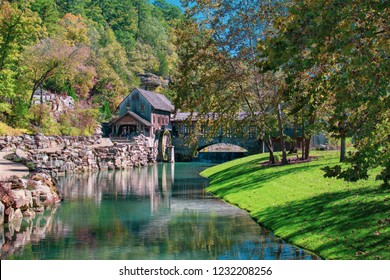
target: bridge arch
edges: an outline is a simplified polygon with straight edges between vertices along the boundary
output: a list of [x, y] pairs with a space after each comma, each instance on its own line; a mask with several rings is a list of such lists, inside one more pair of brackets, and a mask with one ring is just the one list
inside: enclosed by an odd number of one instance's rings
[[244, 153], [248, 152], [248, 150], [240, 146], [228, 143], [222, 143], [216, 142], [218, 143], [209, 143], [198, 147], [197, 150], [199, 152], [229, 152], [240, 153]]

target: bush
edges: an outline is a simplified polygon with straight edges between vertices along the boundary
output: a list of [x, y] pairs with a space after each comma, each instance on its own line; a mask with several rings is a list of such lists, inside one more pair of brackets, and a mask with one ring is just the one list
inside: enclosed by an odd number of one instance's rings
[[30, 134], [30, 131], [26, 129], [13, 128], [2, 122], [0, 122], [0, 135], [3, 136], [7, 135], [8, 136], [18, 136], [24, 134]]

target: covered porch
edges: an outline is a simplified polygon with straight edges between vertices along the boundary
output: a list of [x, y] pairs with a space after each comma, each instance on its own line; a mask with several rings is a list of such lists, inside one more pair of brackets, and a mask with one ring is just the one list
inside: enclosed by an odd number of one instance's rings
[[144, 119], [136, 114], [132, 112], [128, 112], [117, 119], [115, 119], [108, 124], [111, 128], [111, 132], [110, 137], [116, 137], [131, 138], [140, 134], [142, 134], [148, 137], [153, 137], [152, 125], [150, 122]]

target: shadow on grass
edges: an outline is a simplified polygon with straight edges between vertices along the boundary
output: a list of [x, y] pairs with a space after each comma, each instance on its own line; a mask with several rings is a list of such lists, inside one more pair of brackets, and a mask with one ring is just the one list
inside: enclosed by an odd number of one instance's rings
[[292, 242], [318, 253], [323, 257], [334, 259], [390, 259], [390, 213], [389, 190], [374, 188], [361, 188], [359, 189], [329, 193], [316, 196], [311, 198], [290, 203], [284, 206], [272, 207], [263, 210], [251, 212], [251, 216], [266, 227], [274, 230], [276, 234]]
[[[276, 166], [268, 167], [270, 166], [261, 166], [259, 159], [245, 162], [223, 170], [211, 175], [209, 178], [211, 182], [210, 189], [220, 197], [223, 197], [231, 193], [235, 193], [239, 190], [244, 190], [257, 189], [271, 180], [298, 172], [310, 172], [310, 170], [318, 169], [320, 166], [324, 166], [327, 164], [317, 164], [313, 162], [296, 165]], [[219, 186], [222, 182], [223, 185]]]

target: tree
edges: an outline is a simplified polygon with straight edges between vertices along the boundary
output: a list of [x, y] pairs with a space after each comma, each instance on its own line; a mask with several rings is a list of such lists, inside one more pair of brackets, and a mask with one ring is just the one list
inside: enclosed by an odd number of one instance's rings
[[57, 32], [59, 27], [58, 24], [60, 17], [56, 2], [55, 0], [36, 0], [31, 2], [31, 10], [38, 13], [41, 20], [41, 26], [50, 34]]
[[153, 5], [157, 7], [162, 13], [165, 20], [165, 21], [170, 22], [168, 21], [179, 19], [182, 17], [182, 13], [180, 9], [176, 6], [172, 4], [168, 3], [164, 0], [155, 0], [153, 3]]
[[[189, 70], [179, 68], [179, 82], [174, 86], [178, 91], [177, 101], [182, 106], [187, 106], [190, 99], [194, 99], [195, 104], [201, 102], [201, 106], [195, 106], [190, 109], [205, 113], [217, 112], [222, 123], [231, 126], [236, 118], [239, 111], [247, 111], [247, 121], [258, 128], [259, 138], [266, 144], [270, 154], [270, 162], [275, 163], [271, 134], [275, 131], [279, 131], [282, 145], [284, 147], [283, 134], [282, 104], [273, 101], [280, 100], [283, 81], [280, 77], [272, 73], [261, 74], [257, 62], [257, 42], [263, 39], [273, 18], [283, 10], [281, 4], [276, 1], [185, 1], [186, 15], [194, 18], [194, 28], [184, 23], [184, 28], [177, 33], [177, 46], [182, 66], [187, 69], [189, 65], [193, 65], [200, 70], [195, 75]], [[283, 163], [287, 162], [286, 153], [283, 153]], [[195, 86], [198, 94], [194, 94], [194, 89], [190, 89]], [[207, 105], [216, 103], [214, 107]], [[184, 81], [189, 86], [183, 86]], [[198, 45], [203, 39], [205, 42]], [[202, 85], [197, 84], [202, 81]]]
[[23, 85], [18, 81], [21, 73], [21, 58], [25, 48], [29, 45], [35, 43], [38, 38], [44, 34], [40, 25], [41, 21], [39, 17], [26, 6], [20, 5], [16, 2], [12, 3], [5, 1], [0, 4], [0, 112], [2, 116], [2, 121], [6, 121], [8, 124], [15, 125], [19, 119], [23, 119], [23, 107], [25, 96], [25, 92], [22, 88]]
[[[332, 175], [352, 181], [367, 178], [369, 170], [378, 166], [382, 167], [381, 179], [387, 184], [389, 183], [389, 141], [390, 129], [388, 121], [389, 117], [389, 95], [388, 74], [390, 69], [388, 58], [389, 45], [388, 34], [388, 23], [389, 8], [384, 1], [351, 1], [347, 2], [335, 0], [329, 1], [317, 0], [319, 1], [294, 1], [289, 10], [289, 18], [279, 20], [276, 25], [278, 31], [277, 36], [269, 40], [268, 52], [264, 57], [273, 68], [281, 66], [288, 75], [288, 83], [294, 90], [294, 96], [307, 97], [308, 104], [313, 108], [314, 116], [318, 116], [318, 108], [324, 108], [328, 122], [327, 130], [344, 141], [345, 137], [352, 137], [356, 151], [350, 152], [345, 161], [351, 166], [343, 171], [341, 166], [327, 169], [328, 175]], [[343, 151], [340, 158], [344, 160]], [[302, 86], [307, 89], [302, 91]]]
[[136, 73], [143, 73], [144, 71], [148, 72], [157, 73], [159, 70], [159, 62], [151, 46], [147, 44], [142, 44], [141, 42], [137, 41], [135, 48], [130, 53], [130, 57], [129, 62], [132, 70]]
[[34, 93], [51, 77], [60, 75], [62, 79], [72, 79], [88, 70], [88, 66], [85, 65], [90, 55], [90, 49], [84, 46], [77, 47], [69, 45], [57, 39], [48, 38], [42, 40], [37, 44], [27, 48], [24, 55], [24, 61], [26, 65], [26, 72], [25, 74], [28, 81], [30, 81], [31, 87], [31, 92], [29, 106], [32, 106]]
[[61, 30], [60, 35], [67, 44], [72, 45], [81, 45], [79, 44], [89, 45], [90, 41], [89, 42], [88, 31], [87, 26], [83, 17], [80, 15], [76, 16], [67, 12], [60, 21]]
[[13, 1], [0, 1], [0, 119], [10, 125], [28, 127], [27, 115], [33, 93], [39, 87], [54, 93], [70, 94], [81, 102], [85, 99], [92, 100], [94, 104], [105, 106], [105, 116], [108, 106], [113, 112], [122, 97], [129, 89], [140, 83], [135, 74], [150, 71], [156, 74], [169, 75], [176, 66], [177, 58], [175, 47], [172, 43], [171, 30], [172, 23], [167, 22], [168, 18], [172, 22], [176, 19], [175, 9], [168, 4], [170, 10], [166, 13], [146, 0], [72, 0], [68, 1], [46, 0], [17, 0]]

